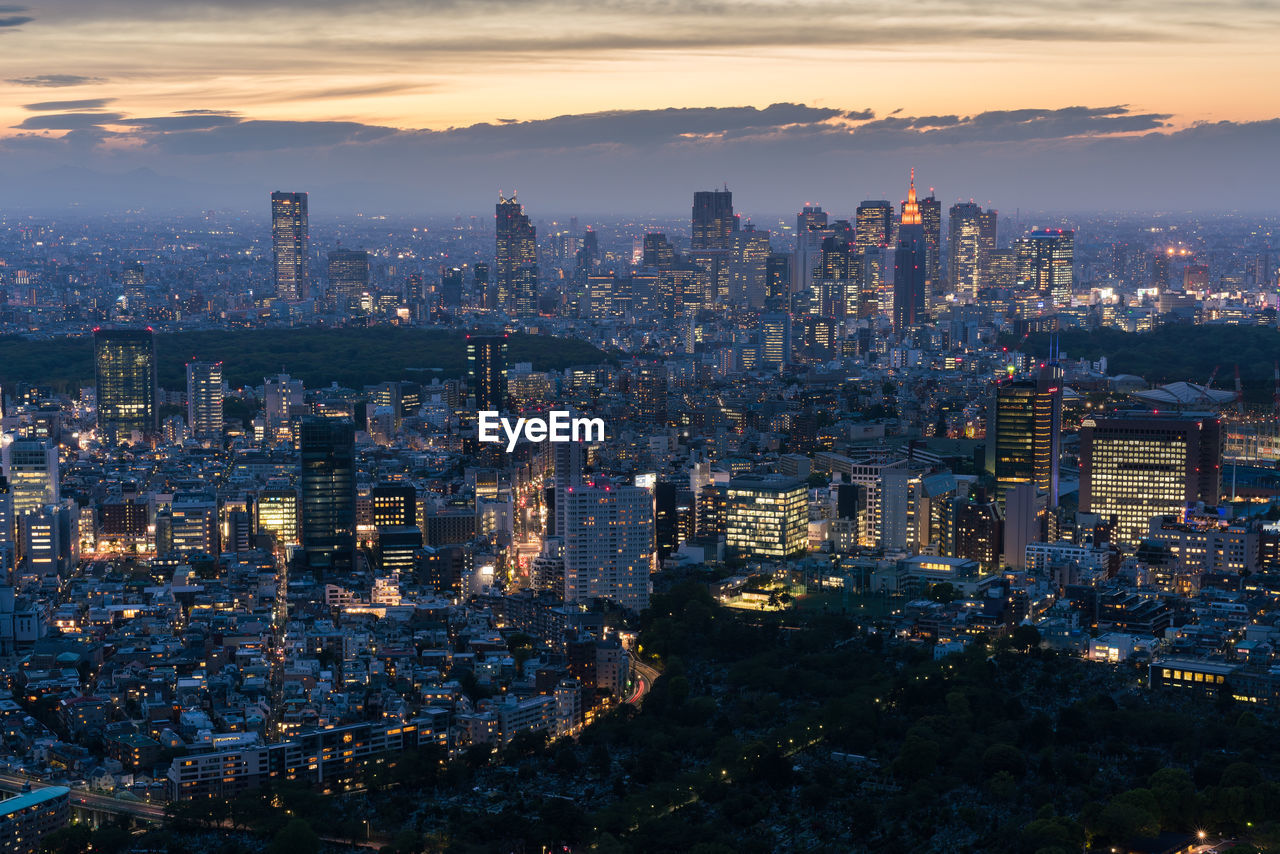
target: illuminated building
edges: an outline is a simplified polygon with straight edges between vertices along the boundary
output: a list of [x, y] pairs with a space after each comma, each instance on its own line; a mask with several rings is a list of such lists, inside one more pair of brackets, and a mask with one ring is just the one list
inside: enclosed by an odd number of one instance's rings
[[1074, 283], [1073, 263], [1074, 259], [1074, 231], [1058, 229], [1051, 230], [1033, 231], [1030, 235], [1015, 239], [1013, 246], [1015, 257], [1017, 284], [1019, 288], [1036, 293], [1053, 308], [1070, 305]]
[[645, 423], [666, 427], [667, 421], [668, 371], [664, 364], [640, 364], [636, 370], [634, 395], [632, 399], [636, 419]]
[[41, 838], [66, 826], [70, 816], [70, 789], [62, 786], [46, 786], [0, 801], [0, 850], [8, 854], [34, 854], [41, 850]]
[[675, 262], [675, 249], [668, 241], [665, 234], [660, 232], [647, 232], [643, 238], [642, 266], [649, 269], [662, 270], [670, 270]]
[[981, 489], [965, 498], [955, 500], [952, 505], [952, 524], [949, 554], [955, 557], [975, 560], [983, 574], [999, 572], [1002, 566], [1003, 520], [999, 509], [994, 501], [990, 501]]
[[474, 397], [477, 411], [503, 411], [506, 405], [507, 391], [507, 336], [491, 336], [467, 335], [467, 355], [469, 371], [469, 386]]
[[649, 577], [654, 561], [654, 506], [651, 491], [638, 487], [599, 483], [566, 487], [564, 495], [556, 495], [557, 515], [563, 516], [564, 568], [564, 603], [587, 603], [598, 598], [614, 602], [637, 614], [649, 605]]
[[1115, 518], [1118, 540], [1134, 544], [1147, 534], [1151, 517], [1164, 516], [1185, 517], [1188, 509], [1198, 502], [1215, 507], [1220, 495], [1221, 429], [1218, 415], [1206, 413], [1161, 414], [1148, 412], [1136, 412], [1083, 419], [1080, 435], [1080, 512]]
[[696, 252], [706, 250], [727, 250], [731, 248], [731, 235], [738, 230], [738, 218], [733, 211], [732, 192], [726, 190], [701, 191], [695, 192], [692, 213], [692, 228], [691, 251]]
[[792, 340], [791, 319], [788, 314], [780, 313], [765, 314], [760, 319], [762, 348], [761, 360], [764, 365], [776, 369], [783, 369], [791, 364]]
[[350, 420], [308, 416], [302, 419], [299, 426], [299, 438], [301, 462], [301, 499], [302, 543], [308, 566], [315, 572], [350, 571], [354, 561], [356, 514], [356, 495], [354, 453], [354, 426]]
[[194, 438], [206, 446], [221, 445], [223, 434], [223, 411], [224, 407], [223, 370], [221, 362], [189, 362], [187, 366], [188, 421]]
[[307, 193], [295, 192], [275, 192], [271, 194], [275, 296], [280, 299], [289, 301], [304, 300], [310, 297], [308, 198]]
[[405, 527], [417, 526], [417, 490], [412, 484], [386, 483], [374, 486], [370, 493], [374, 526], [378, 528]]
[[1038, 492], [1047, 493], [1049, 506], [1058, 505], [1060, 441], [1062, 414], [1062, 368], [1054, 362], [1041, 367], [1035, 379], [1009, 380], [997, 385], [986, 441], [986, 471], [996, 479], [996, 499], [1003, 509], [1007, 491], [1022, 483], [1032, 484]]
[[45, 505], [59, 503], [59, 470], [57, 449], [41, 439], [17, 439], [3, 447], [3, 473], [8, 482], [12, 512], [19, 516], [33, 511]]
[[941, 219], [941, 202], [937, 200], [931, 187], [929, 196], [919, 199], [918, 204], [924, 234], [926, 251], [926, 277], [928, 290], [926, 292], [927, 308], [932, 308], [934, 304], [941, 301], [939, 298], [944, 292], [940, 277]]
[[[5, 475], [0, 474], [0, 547], [14, 542], [15, 533], [14, 528], [15, 513], [14, 508], [14, 497], [12, 488]], [[4, 560], [0, 558], [0, 565]]]
[[516, 317], [528, 317], [537, 314], [538, 279], [536, 231], [514, 194], [510, 199], [500, 196], [495, 209], [496, 227], [495, 281], [497, 289], [498, 308]]
[[157, 551], [161, 553], [171, 551], [181, 554], [202, 553], [217, 557], [221, 551], [217, 501], [211, 494], [182, 493], [175, 496], [169, 511], [169, 537], [168, 548], [161, 548], [161, 523], [157, 520]]
[[770, 231], [757, 229], [749, 222], [742, 230], [734, 232], [731, 236], [730, 301], [731, 305], [758, 308], [765, 304], [767, 264], [770, 254]]
[[730, 552], [741, 557], [784, 559], [803, 554], [807, 550], [808, 532], [807, 486], [803, 481], [777, 476], [749, 474], [730, 479], [725, 492], [725, 519], [726, 547]]
[[983, 245], [982, 222], [983, 211], [979, 205], [970, 202], [953, 205], [949, 212], [949, 267], [952, 289], [959, 295], [976, 300], [977, 293], [985, 284], [985, 254]]
[[894, 291], [893, 326], [895, 333], [901, 335], [907, 330], [926, 321], [928, 281], [927, 277], [928, 251], [925, 234], [914, 185], [914, 169], [912, 175], [907, 199], [904, 204], [894, 260]]
[[97, 422], [101, 441], [108, 445], [128, 444], [135, 432], [145, 439], [157, 432], [157, 373], [154, 337], [151, 329], [133, 330], [109, 330], [100, 328], [94, 331], [96, 375]]
[[855, 243], [857, 250], [861, 252], [871, 248], [888, 246], [892, 235], [893, 206], [889, 201], [883, 200], [863, 201], [856, 210], [856, 220]]
[[327, 271], [328, 275], [328, 299], [331, 304], [340, 309], [346, 308], [368, 291], [370, 283], [369, 258], [368, 252], [364, 250], [336, 249], [328, 253]]

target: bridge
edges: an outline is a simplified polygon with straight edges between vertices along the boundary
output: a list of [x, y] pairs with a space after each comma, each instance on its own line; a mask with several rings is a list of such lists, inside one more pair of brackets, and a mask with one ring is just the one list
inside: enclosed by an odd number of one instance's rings
[[[96, 827], [107, 817], [125, 816], [138, 824], [161, 824], [165, 818], [164, 806], [144, 801], [125, 800], [108, 794], [72, 788], [70, 792], [70, 804], [73, 816], [78, 820]], [[31, 790], [44, 788], [52, 784], [14, 774], [0, 773], [0, 790], [16, 794], [25, 791], [29, 786]]]

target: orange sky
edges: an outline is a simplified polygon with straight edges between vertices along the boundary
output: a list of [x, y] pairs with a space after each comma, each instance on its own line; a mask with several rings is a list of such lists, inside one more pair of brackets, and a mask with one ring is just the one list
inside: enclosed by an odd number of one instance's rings
[[559, 4], [502, 0], [370, 4], [356, 15], [348, 4], [230, 1], [188, 10], [144, 2], [58, 0], [8, 16], [32, 19], [0, 29], [0, 79], [76, 74], [93, 80], [70, 87], [5, 86], [0, 118], [8, 129], [33, 115], [23, 104], [110, 98], [100, 109], [138, 118], [195, 109], [229, 110], [251, 118], [348, 120], [399, 127], [442, 128], [507, 118], [520, 120], [605, 110], [693, 106], [765, 105], [780, 101], [918, 115], [971, 114], [992, 109], [1127, 104], [1135, 110], [1171, 113], [1177, 126], [1199, 121], [1266, 119], [1280, 115], [1280, 96], [1275, 89], [1280, 12], [1260, 4], [1082, 3], [971, 4], [952, 0], [910, 5], [916, 17], [902, 18], [905, 4], [812, 1], [743, 3], [691, 2]]

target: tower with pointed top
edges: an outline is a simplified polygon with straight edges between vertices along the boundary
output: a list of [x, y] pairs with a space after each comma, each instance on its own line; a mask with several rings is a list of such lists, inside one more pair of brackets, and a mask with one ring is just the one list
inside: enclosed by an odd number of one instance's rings
[[922, 216], [914, 184], [914, 169], [912, 169], [907, 200], [903, 204], [895, 255], [894, 278], [894, 333], [901, 335], [907, 330], [924, 322], [926, 318], [926, 296], [928, 277], [928, 250]]

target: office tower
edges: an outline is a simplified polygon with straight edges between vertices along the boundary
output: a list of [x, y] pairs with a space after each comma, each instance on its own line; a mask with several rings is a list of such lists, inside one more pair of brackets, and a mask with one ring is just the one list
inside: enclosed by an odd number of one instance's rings
[[766, 262], [766, 273], [765, 294], [767, 305], [788, 311], [789, 296], [791, 292], [791, 266], [792, 256], [788, 254], [779, 252], [771, 252]]
[[327, 273], [328, 277], [328, 297], [330, 304], [341, 309], [347, 308], [369, 290], [370, 279], [368, 251], [362, 250], [336, 249], [328, 253]]
[[892, 233], [893, 205], [887, 200], [868, 200], [861, 203], [856, 211], [856, 225], [855, 240], [858, 251], [864, 251], [874, 247], [889, 246]]
[[60, 483], [57, 449], [52, 444], [40, 439], [28, 438], [18, 438], [3, 446], [3, 476], [7, 480], [13, 514], [19, 516], [33, 511], [45, 505], [58, 503]]
[[696, 252], [707, 250], [727, 250], [731, 248], [731, 235], [738, 230], [739, 224], [738, 217], [733, 213], [732, 195], [731, 191], [725, 190], [701, 191], [695, 192], [692, 210], [692, 228], [691, 251]]
[[417, 490], [412, 484], [402, 483], [385, 483], [374, 486], [370, 492], [373, 525], [378, 528], [417, 527]]
[[272, 536], [280, 548], [300, 544], [300, 535], [298, 519], [299, 511], [298, 492], [291, 488], [270, 486], [260, 492], [256, 503], [257, 521], [257, 529]]
[[956, 499], [952, 504], [952, 521], [951, 546], [947, 556], [976, 560], [983, 574], [994, 574], [1002, 569], [1003, 541], [1003, 518], [999, 508], [994, 500], [990, 500], [984, 490], [979, 489], [964, 498]]
[[532, 225], [515, 196], [505, 198], [500, 195], [495, 209], [496, 225], [495, 280], [497, 288], [497, 308], [517, 317], [529, 317], [537, 314], [538, 275], [536, 237], [536, 228]]
[[[822, 262], [822, 246], [825, 239], [833, 235], [833, 230], [828, 227], [828, 216], [821, 207], [806, 206], [797, 216], [796, 246], [792, 271], [790, 294], [795, 295], [804, 293], [817, 282]], [[787, 305], [788, 310], [795, 310], [795, 306]]]
[[[421, 273], [414, 273], [407, 276], [406, 281], [405, 293], [406, 299], [409, 303], [417, 303], [423, 301], [425, 297], [424, 278]], [[459, 292], [461, 291], [460, 282], [459, 280]]]
[[1080, 432], [1080, 512], [1099, 515], [1104, 522], [1114, 517], [1119, 541], [1133, 544], [1145, 537], [1151, 517], [1166, 515], [1182, 517], [1199, 502], [1215, 507], [1219, 498], [1221, 454], [1221, 425], [1216, 413], [1171, 413], [1131, 412], [1102, 417], [1085, 417]]
[[1041, 367], [1035, 378], [1007, 381], [997, 385], [986, 439], [986, 470], [996, 481], [995, 498], [1003, 509], [1007, 491], [1020, 484], [1029, 483], [1039, 492], [1046, 493], [1049, 507], [1056, 507], [1058, 503], [1059, 468], [1063, 380], [1062, 369], [1055, 361]]
[[264, 412], [269, 426], [276, 428], [286, 425], [291, 421], [295, 414], [305, 411], [305, 391], [303, 382], [286, 374], [281, 374], [274, 377], [264, 378]]
[[188, 420], [193, 437], [206, 446], [220, 445], [223, 437], [224, 415], [223, 368], [221, 362], [188, 362], [187, 367], [187, 382]]
[[1038, 293], [1046, 303], [1046, 307], [1062, 307], [1070, 304], [1074, 283], [1073, 270], [1074, 248], [1074, 231], [1057, 229], [1053, 230], [1033, 231], [1030, 235], [1015, 239], [1013, 248], [1015, 256], [1017, 284], [1019, 288]]
[[764, 304], [766, 292], [767, 263], [770, 255], [770, 231], [757, 229], [749, 222], [744, 228], [731, 234], [730, 285], [730, 303], [737, 307], [761, 308]]
[[988, 283], [990, 287], [999, 288], [1013, 288], [1016, 283], [1016, 252], [1012, 249], [997, 250], [990, 252], [988, 264]]
[[664, 232], [649, 232], [643, 236], [642, 266], [650, 269], [669, 270], [675, 262], [675, 253], [674, 248], [668, 241]]
[[739, 557], [784, 559], [803, 554], [807, 550], [808, 536], [807, 486], [803, 481], [772, 475], [747, 474], [730, 480], [725, 491], [725, 519], [726, 549]]
[[952, 289], [957, 295], [973, 300], [983, 285], [983, 259], [981, 231], [982, 208], [975, 203], [956, 203], [949, 209], [949, 270]]
[[49, 579], [69, 574], [75, 567], [79, 559], [79, 507], [73, 499], [63, 502], [46, 504], [18, 517], [18, 535], [22, 560], [21, 574], [42, 579]]
[[1170, 271], [1173, 249], [1171, 248], [1166, 251], [1156, 251], [1152, 256], [1151, 269], [1152, 271], [1150, 285], [1161, 292], [1168, 290], [1171, 283], [1171, 276]]
[[821, 263], [816, 280], [819, 311], [824, 316], [840, 319], [859, 316], [861, 305], [862, 256], [858, 253], [851, 234], [837, 230], [835, 234], [822, 240]]
[[667, 423], [668, 370], [664, 364], [641, 364], [636, 371], [633, 398], [636, 418], [644, 423], [666, 428]]
[[309, 299], [311, 293], [309, 260], [310, 256], [308, 214], [308, 197], [306, 193], [292, 192], [275, 192], [271, 195], [275, 294], [278, 299], [292, 301]]
[[146, 310], [146, 281], [145, 272], [142, 264], [137, 262], [129, 262], [124, 265], [122, 271], [122, 281], [127, 310], [137, 316]]
[[109, 330], [100, 328], [94, 330], [96, 375], [97, 424], [101, 441], [109, 445], [129, 444], [133, 433], [139, 433], [144, 438], [155, 434], [157, 429], [157, 374], [154, 338], [151, 328], [136, 330]]
[[588, 604], [595, 599], [606, 599], [636, 614], [647, 607], [649, 600], [649, 576], [654, 564], [654, 503], [650, 491], [639, 487], [598, 483], [567, 488], [564, 496], [557, 495], [558, 512], [564, 515], [564, 580], [563, 597], [566, 604], [579, 603]]
[[438, 302], [441, 307], [447, 309], [456, 309], [462, 305], [463, 271], [457, 267], [447, 267], [441, 269], [441, 288]]
[[308, 416], [302, 419], [299, 426], [302, 541], [307, 566], [317, 573], [350, 571], [354, 566], [356, 514], [356, 491], [354, 457], [354, 425], [350, 420]]
[[549, 522], [548, 529], [555, 536], [564, 539], [567, 516], [559, 511], [563, 508], [562, 499], [569, 491], [582, 485], [584, 481], [584, 445], [578, 442], [564, 442], [553, 445], [553, 500], [552, 509], [553, 517]]
[[659, 566], [671, 554], [677, 550], [682, 539], [679, 528], [679, 507], [676, 484], [666, 481], [658, 481], [653, 487], [654, 507], [655, 544]]
[[761, 352], [761, 361], [764, 366], [775, 369], [782, 369], [791, 365], [792, 345], [791, 315], [783, 313], [769, 313], [761, 316], [760, 324]]
[[921, 217], [914, 187], [914, 170], [912, 170], [908, 196], [903, 208], [894, 261], [894, 332], [901, 335], [909, 329], [925, 322], [926, 318], [927, 267], [928, 251]]
[[490, 280], [490, 266], [483, 262], [477, 262], [472, 269], [472, 298], [475, 306], [491, 310], [496, 309], [496, 292], [493, 291]]
[[927, 256], [926, 275], [928, 286], [926, 297], [928, 301], [927, 308], [931, 308], [937, 303], [941, 301], [940, 297], [946, 293], [940, 278], [941, 222], [941, 202], [936, 198], [932, 187], [928, 196], [919, 200], [919, 210], [924, 233]]
[[615, 295], [618, 290], [618, 283], [614, 274], [610, 273], [588, 275], [586, 282], [585, 304], [579, 307], [586, 318], [597, 319], [609, 319], [619, 315], [614, 309], [614, 301]]
[[978, 215], [979, 267], [979, 289], [992, 286], [992, 273], [991, 268], [993, 255], [997, 251], [998, 225], [998, 212], [994, 209], [980, 210]]
[[468, 385], [475, 398], [477, 411], [502, 411], [506, 405], [507, 389], [507, 335], [467, 335], [467, 353], [469, 372]]

